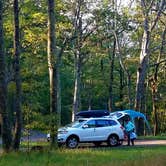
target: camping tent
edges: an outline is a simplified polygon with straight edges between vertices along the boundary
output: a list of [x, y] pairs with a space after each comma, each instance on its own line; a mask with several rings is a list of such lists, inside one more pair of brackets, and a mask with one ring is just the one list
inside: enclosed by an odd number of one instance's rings
[[148, 122], [144, 114], [133, 110], [125, 110], [121, 111], [117, 111], [112, 113], [110, 113], [109, 117], [113, 117], [117, 119], [118, 119], [118, 120], [124, 127], [125, 119], [128, 117], [130, 117], [131, 121], [135, 124], [136, 129], [136, 133], [139, 135], [150, 134], [151, 132], [151, 130]]

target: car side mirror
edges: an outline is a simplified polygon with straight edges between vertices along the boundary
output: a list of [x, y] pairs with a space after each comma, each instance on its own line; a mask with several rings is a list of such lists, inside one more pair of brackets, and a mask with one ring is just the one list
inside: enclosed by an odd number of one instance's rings
[[89, 125], [85, 124], [81, 127], [84, 129], [88, 128], [88, 126]]

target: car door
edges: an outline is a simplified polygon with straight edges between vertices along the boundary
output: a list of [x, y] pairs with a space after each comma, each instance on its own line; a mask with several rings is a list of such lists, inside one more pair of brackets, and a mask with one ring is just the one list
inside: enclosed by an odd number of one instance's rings
[[100, 120], [96, 120], [96, 127], [94, 131], [94, 139], [95, 141], [99, 141], [106, 140], [108, 136], [109, 131], [110, 133], [109, 122], [107, 120], [103, 119], [98, 119]]
[[95, 120], [91, 120], [87, 121], [87, 122], [83, 124], [80, 134], [80, 141], [83, 142], [89, 142], [94, 140], [94, 136], [95, 124]]

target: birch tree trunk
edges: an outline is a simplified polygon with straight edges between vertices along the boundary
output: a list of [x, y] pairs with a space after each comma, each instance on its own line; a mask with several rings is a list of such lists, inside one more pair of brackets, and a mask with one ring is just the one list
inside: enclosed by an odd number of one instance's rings
[[76, 117], [75, 118], [76, 113], [80, 110], [81, 104], [81, 98], [80, 94], [81, 84], [81, 70], [82, 62], [83, 58], [81, 54], [82, 40], [82, 16], [80, 12], [83, 4], [84, 0], [79, 0], [77, 1], [76, 2], [76, 9], [75, 16], [74, 29], [75, 33], [74, 34], [76, 37], [74, 44], [75, 63], [75, 77], [74, 94], [73, 101], [72, 118], [72, 122], [74, 121]]
[[0, 1], [0, 116], [1, 120], [2, 138], [2, 142], [3, 150], [6, 152], [10, 151], [12, 140], [11, 131], [8, 114], [7, 109], [7, 90], [6, 73], [6, 65], [5, 60], [4, 47], [3, 30], [3, 2], [5, 1], [1, 0]]
[[21, 134], [22, 124], [22, 119], [21, 102], [21, 84], [20, 67], [20, 44], [19, 27], [19, 13], [18, 0], [14, 0], [14, 51], [15, 67], [14, 65], [15, 71], [15, 75], [16, 93], [16, 105], [15, 103], [16, 109], [16, 118], [14, 130], [13, 148], [16, 150], [18, 150], [20, 145]]
[[77, 50], [75, 57], [75, 81], [74, 92], [73, 107], [72, 118], [72, 122], [74, 122], [76, 113], [79, 111], [80, 107], [80, 96], [81, 80], [81, 69], [80, 54], [80, 50]]
[[59, 68], [59, 59], [58, 54], [56, 49], [56, 45], [55, 26], [56, 25], [55, 18], [55, 4], [54, 0], [48, 0], [48, 64], [49, 70], [50, 88], [50, 111], [51, 117], [50, 128], [51, 132], [50, 133], [51, 139], [51, 143], [52, 147], [57, 147], [57, 132], [60, 121], [60, 108], [61, 110], [60, 101], [60, 90], [59, 85], [60, 87]]

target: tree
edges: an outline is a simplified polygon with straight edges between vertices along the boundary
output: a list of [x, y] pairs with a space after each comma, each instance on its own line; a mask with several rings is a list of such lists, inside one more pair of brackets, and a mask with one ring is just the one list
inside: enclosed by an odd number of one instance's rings
[[[143, 19], [144, 19], [143, 26], [143, 33], [141, 46], [140, 59], [139, 66], [137, 72], [136, 92], [135, 103], [135, 110], [144, 112], [145, 108], [145, 82], [147, 71], [148, 64], [149, 58], [151, 35], [151, 34], [153, 31], [165, 7], [165, 0], [155, 1], [151, 0], [150, 2], [146, 0], [141, 0], [140, 3], [140, 5], [142, 9]], [[153, 9], [156, 14], [154, 20], [150, 20], [150, 15], [151, 11], [153, 14]]]
[[20, 149], [19, 148], [21, 136], [22, 122], [22, 118], [21, 101], [21, 86], [20, 69], [20, 38], [19, 33], [20, 35], [19, 26], [19, 13], [18, 0], [14, 0], [14, 34], [14, 63], [15, 75], [16, 93], [15, 106], [16, 108], [15, 112], [16, 110], [15, 124], [14, 131], [13, 148], [16, 150]]
[[51, 121], [51, 145], [54, 147], [58, 146], [57, 145], [57, 133], [59, 122], [59, 108], [60, 106], [58, 102], [59, 92], [58, 94], [59, 82], [59, 59], [57, 55], [56, 47], [55, 26], [56, 25], [55, 18], [55, 4], [54, 0], [48, 0], [48, 65], [49, 69], [50, 87], [50, 105]]
[[81, 79], [81, 74], [82, 60], [81, 56], [82, 38], [82, 18], [81, 9], [83, 4], [83, 0], [80, 0], [76, 1], [75, 15], [74, 26], [74, 35], [78, 37], [76, 37], [73, 47], [74, 46], [75, 65], [75, 78], [74, 95], [73, 103], [72, 118], [72, 123], [75, 119], [75, 116], [78, 111], [79, 111], [80, 107], [80, 97]]
[[[85, 18], [89, 13], [88, 2], [84, 0], [76, 0], [73, 5], [74, 5], [74, 11], [73, 28], [73, 36], [74, 38], [73, 43], [74, 63], [74, 75], [75, 79], [74, 88], [73, 102], [72, 117], [72, 122], [73, 120], [74, 122], [76, 113], [81, 109], [81, 81], [82, 69], [85, 62], [85, 59], [87, 59], [89, 51], [87, 45], [87, 38], [95, 31], [95, 27], [92, 25], [93, 19], [92, 21], [90, 16], [87, 21]], [[89, 29], [89, 26], [91, 26], [94, 28]]]
[[162, 39], [160, 50], [159, 53], [157, 60], [157, 63], [154, 64], [154, 73], [149, 80], [151, 88], [152, 96], [153, 111], [151, 112], [153, 112], [153, 116], [154, 128], [153, 134], [156, 135], [159, 133], [159, 120], [158, 115], [157, 100], [159, 100], [158, 93], [158, 78], [159, 68], [162, 63], [166, 62], [166, 58], [165, 60], [161, 60], [164, 50], [165, 37], [166, 33], [166, 25], [165, 28], [162, 34], [161, 40]]
[[4, 50], [4, 46], [3, 29], [3, 0], [0, 0], [0, 44], [1, 42], [0, 47], [0, 110], [2, 133], [2, 142], [3, 150], [7, 152], [10, 150], [12, 141], [11, 130], [8, 116], [7, 105], [7, 93], [6, 70], [5, 55]]

